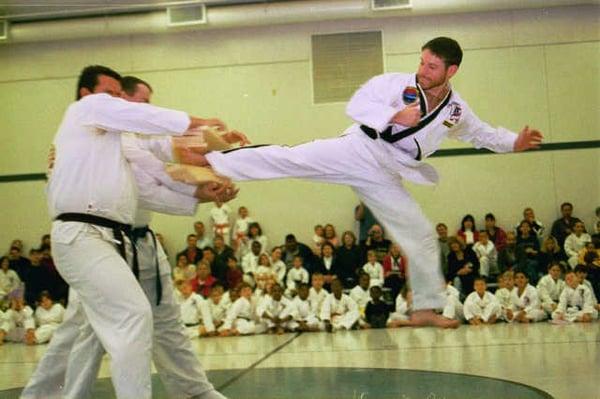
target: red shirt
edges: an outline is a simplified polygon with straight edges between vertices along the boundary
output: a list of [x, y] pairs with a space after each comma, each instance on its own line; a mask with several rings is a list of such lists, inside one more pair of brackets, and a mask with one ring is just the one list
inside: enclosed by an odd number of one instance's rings
[[194, 290], [194, 291], [206, 298], [210, 295], [210, 290], [211, 292], [212, 287], [217, 281], [215, 277], [211, 275], [210, 275], [203, 281], [201, 281], [197, 278], [192, 281], [196, 283], [196, 286]]

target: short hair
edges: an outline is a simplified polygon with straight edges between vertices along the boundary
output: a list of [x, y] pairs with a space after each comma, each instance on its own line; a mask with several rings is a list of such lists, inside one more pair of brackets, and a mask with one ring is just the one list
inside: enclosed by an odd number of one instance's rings
[[299, 282], [301, 283], [297, 283], [296, 286], [297, 291], [301, 289], [309, 289], [309, 285], [307, 283]]
[[31, 255], [35, 253], [39, 253], [37, 254], [41, 253], [41, 250], [36, 248], [32, 248], [31, 250], [30, 248], [29, 254]]
[[334, 250], [335, 252], [335, 247], [331, 242], [327, 241], [326, 241], [324, 242], [323, 242], [321, 246], [321, 250], [325, 247], [327, 246], [331, 248], [333, 252]]
[[447, 230], [447, 225], [445, 223], [441, 222], [437, 224], [436, 227], [437, 228], [442, 226], [446, 228]]
[[572, 203], [568, 202], [565, 202], [561, 204], [560, 208], [561, 210], [566, 206], [572, 207], [571, 208], [572, 210], [573, 206]]
[[290, 233], [285, 236], [285, 240], [286, 242], [291, 241], [296, 241], [296, 238], [294, 234]]
[[197, 238], [196, 234], [192, 233], [190, 234], [188, 234], [187, 239], [189, 239], [191, 237]]
[[152, 92], [154, 92], [150, 84], [143, 80], [133, 76], [126, 76], [121, 78], [121, 82], [122, 90], [130, 96], [133, 96], [137, 90], [137, 84], [141, 84], [145, 86]]
[[460, 66], [463, 54], [461, 47], [456, 40], [446, 37], [436, 37], [422, 46], [421, 50], [423, 51], [426, 49], [440, 58], [444, 61], [446, 68], [452, 65]]
[[521, 270], [517, 270], [514, 274], [515, 277], [520, 274], [524, 276], [527, 279], [529, 279], [528, 275], [525, 272]]
[[41, 302], [44, 298], [47, 298], [51, 300], [53, 300], [53, 299], [49, 291], [47, 290], [43, 290], [45, 291], [40, 292], [39, 297], [38, 297]]
[[496, 220], [495, 216], [491, 213], [487, 213], [485, 216], [485, 220], [490, 220], [494, 221]]
[[550, 262], [547, 267], [548, 271], [553, 267], [556, 266], [560, 268], [562, 272], [562, 268], [563, 269], [561, 265], [558, 261], [554, 260]]
[[215, 283], [211, 288], [210, 292], [213, 293], [211, 292], [218, 290], [216, 289], [220, 289], [224, 290], [224, 286], [223, 285], [219, 283]]
[[473, 281], [475, 282], [480, 281], [484, 281], [482, 282], [487, 283], [486, 279], [484, 278], [486, 277], [478, 276], [476, 277], [475, 277]]
[[579, 264], [574, 268], [574, 272], [577, 273], [588, 273], [588, 267], [585, 265]]
[[226, 256], [226, 262], [230, 261], [228, 260], [234, 260], [237, 264], [237, 259], [234, 254], [231, 253]]
[[121, 83], [122, 78], [120, 74], [113, 70], [107, 67], [99, 65], [92, 65], [84, 68], [80, 73], [77, 86], [76, 99], [77, 100], [81, 99], [80, 89], [85, 88], [92, 92], [93, 92], [98, 83], [98, 77], [102, 75], [108, 76], [115, 79]]

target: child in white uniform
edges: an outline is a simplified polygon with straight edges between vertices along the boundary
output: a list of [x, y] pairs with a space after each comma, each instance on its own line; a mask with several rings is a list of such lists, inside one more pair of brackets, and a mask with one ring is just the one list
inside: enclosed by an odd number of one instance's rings
[[548, 266], [548, 274], [541, 278], [537, 285], [538, 294], [540, 298], [543, 309], [550, 317], [558, 305], [559, 298], [562, 291], [565, 287], [565, 282], [560, 278], [561, 272], [561, 268], [558, 262], [551, 262]]
[[517, 271], [515, 274], [515, 285], [516, 285], [511, 294], [512, 310], [513, 316], [512, 320], [523, 323], [538, 322], [547, 318], [546, 314], [542, 308], [539, 299], [537, 291], [533, 286], [529, 284], [527, 275], [521, 271]]
[[411, 326], [410, 318], [410, 314], [412, 310], [412, 292], [406, 284], [398, 295], [395, 302], [395, 311], [391, 313], [388, 319], [387, 324], [388, 328], [393, 328], [407, 326]]
[[495, 293], [495, 295], [500, 305], [501, 310], [501, 314], [500, 318], [505, 321], [512, 321], [513, 316], [512, 309], [512, 291], [514, 287], [514, 276], [512, 271], [507, 271], [498, 277], [498, 288]]
[[501, 313], [501, 307], [494, 295], [486, 290], [487, 286], [484, 277], [476, 277], [474, 283], [474, 287], [475, 291], [468, 295], [464, 303], [464, 314], [465, 318], [471, 325], [490, 324], [495, 324]]
[[35, 319], [38, 326], [35, 331], [34, 336], [34, 343], [40, 344], [45, 343], [50, 341], [54, 332], [63, 321], [65, 310], [63, 306], [59, 303], [54, 303], [48, 291], [43, 291], [40, 295], [40, 304], [35, 312]]
[[376, 285], [382, 287], [384, 280], [384, 273], [383, 266], [377, 261], [376, 252], [373, 250], [369, 250], [367, 253], [367, 258], [368, 262], [363, 266], [363, 271], [370, 276], [370, 287]]
[[319, 319], [308, 298], [309, 296], [309, 288], [308, 284], [302, 283], [297, 284], [297, 296], [292, 301], [293, 310], [292, 311], [293, 320], [290, 324], [291, 328], [297, 331], [308, 332], [319, 331], [323, 331], [325, 327], [324, 323]]
[[182, 282], [179, 286], [179, 290], [181, 295], [180, 299], [181, 319], [186, 328], [187, 335], [191, 338], [197, 338], [216, 334], [216, 330], [212, 320], [209, 304], [202, 296], [193, 292], [192, 285], [188, 282]]
[[331, 332], [344, 329], [349, 330], [356, 326], [359, 318], [358, 304], [347, 295], [342, 292], [343, 288], [341, 282], [336, 279], [332, 281], [331, 287], [332, 293], [328, 295], [323, 304], [320, 317], [325, 324], [326, 331]]
[[590, 322], [598, 318], [598, 312], [594, 307], [591, 292], [589, 288], [580, 282], [575, 273], [570, 271], [565, 275], [566, 285], [561, 294], [557, 308], [552, 314], [552, 320], [562, 320], [570, 322]]

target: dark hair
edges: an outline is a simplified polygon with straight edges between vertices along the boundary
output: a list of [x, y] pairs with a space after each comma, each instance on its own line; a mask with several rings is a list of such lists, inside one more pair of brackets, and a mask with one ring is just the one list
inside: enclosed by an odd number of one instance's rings
[[327, 241], [325, 241], [321, 246], [321, 253], [323, 253], [323, 248], [327, 246], [330, 247], [335, 253], [335, 248], [333, 244], [331, 242]]
[[588, 273], [588, 267], [585, 265], [579, 264], [574, 268], [574, 272], [576, 273], [580, 272], [581, 273]]
[[561, 204], [560, 208], [561, 210], [566, 206], [572, 207], [571, 208], [572, 210], [573, 206], [572, 203], [568, 202], [565, 202]]
[[441, 222], [437, 224], [436, 227], [437, 228], [441, 226], [445, 227], [447, 230], [447, 225], [445, 223]]
[[49, 298], [47, 299], [53, 300], [53, 299], [49, 291], [47, 290], [45, 290], [41, 292], [40, 293], [38, 298], [40, 301], [44, 298]]
[[598, 260], [598, 255], [596, 251], [588, 251], [584, 256], [584, 261], [586, 265], [591, 265], [597, 258]]
[[237, 264], [237, 258], [231, 253], [226, 256], [226, 261], [228, 262], [230, 260], [234, 260]]
[[285, 240], [286, 242], [291, 241], [296, 241], [296, 239], [295, 235], [290, 233], [291, 234], [289, 234], [285, 236]]
[[554, 260], [550, 262], [547, 267], [548, 271], [549, 271], [552, 267], [557, 266], [561, 269], [562, 272], [563, 268], [562, 265], [557, 261]]
[[187, 239], [189, 239], [191, 237], [197, 238], [196, 234], [192, 233], [190, 234], [188, 234]]
[[486, 278], [481, 276], [477, 276], [479, 277], [475, 277], [473, 281], [475, 282], [480, 281], [484, 281], [482, 282], [486, 283]]
[[495, 221], [496, 220], [494, 215], [491, 213], [487, 213], [485, 216], [485, 220], [491, 220]]
[[143, 80], [133, 76], [126, 76], [121, 79], [121, 85], [124, 92], [130, 96], [134, 95], [137, 89], [137, 84], [141, 84], [145, 86], [152, 92], [154, 92], [150, 84]]
[[249, 237], [250, 235], [250, 230], [255, 227], [257, 228], [258, 232], [258, 236], [262, 236], [262, 229], [259, 223], [257, 222], [253, 222], [248, 225], [248, 231], [247, 233]]
[[76, 97], [77, 100], [81, 99], [80, 89], [85, 88], [92, 92], [93, 92], [98, 83], [98, 76], [104, 75], [115, 79], [121, 83], [122, 78], [120, 74], [113, 70], [107, 67], [99, 65], [92, 65], [84, 68], [80, 73], [77, 86]]
[[525, 278], [529, 280], [529, 278], [528, 276], [525, 272], [521, 270], [517, 270], [517, 272], [516, 270], [514, 274], [515, 278], [518, 274], [522, 274]]
[[461, 222], [461, 226], [460, 230], [464, 232], [465, 230], [465, 229], [464, 225], [467, 220], [470, 220], [472, 223], [472, 230], [473, 232], [477, 231], [474, 218], [471, 214], [468, 214], [464, 216]]
[[422, 51], [427, 49], [444, 61], [446, 68], [452, 65], [460, 66], [463, 54], [462, 50], [458, 42], [453, 39], [446, 37], [437, 37], [427, 42], [421, 49]]

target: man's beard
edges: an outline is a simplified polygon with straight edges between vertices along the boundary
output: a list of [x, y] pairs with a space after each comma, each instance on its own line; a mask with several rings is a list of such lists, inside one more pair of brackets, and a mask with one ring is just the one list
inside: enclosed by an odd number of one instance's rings
[[418, 76], [418, 80], [419, 84], [423, 90], [427, 90], [434, 89], [439, 87], [443, 87], [446, 83], [446, 75], [444, 75], [444, 77], [440, 79], [432, 81], [432, 80]]

